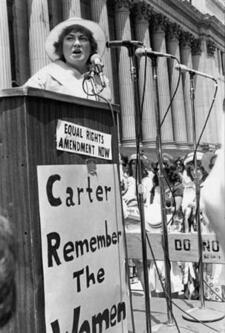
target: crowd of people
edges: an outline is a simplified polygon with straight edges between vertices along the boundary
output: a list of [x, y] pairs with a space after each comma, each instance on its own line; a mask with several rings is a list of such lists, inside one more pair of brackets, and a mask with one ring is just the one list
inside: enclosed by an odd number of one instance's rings
[[[204, 203], [201, 199], [201, 192], [204, 187], [204, 183], [211, 171], [217, 158], [217, 152], [191, 152], [179, 158], [173, 158], [170, 154], [164, 153], [162, 157], [162, 170], [159, 170], [159, 165], [158, 161], [152, 161], [142, 153], [137, 160], [137, 155], [133, 154], [129, 156], [121, 156], [120, 170], [121, 188], [123, 211], [126, 229], [135, 228], [140, 221], [139, 206], [137, 193], [138, 181], [142, 183], [144, 213], [146, 231], [159, 233], [163, 231], [162, 212], [161, 201], [165, 202], [166, 222], [168, 233], [198, 233], [197, 215], [199, 219], [202, 233], [214, 233], [210, 220], [205, 213]], [[199, 297], [198, 264], [190, 262], [171, 262], [171, 269], [172, 292], [181, 296], [195, 299]], [[223, 264], [203, 264], [204, 268], [204, 288], [205, 298], [211, 300], [224, 301], [225, 297], [225, 269]], [[148, 261], [150, 288], [151, 292], [161, 293], [162, 291], [154, 262]], [[136, 274], [144, 289], [143, 272], [143, 266], [141, 261], [136, 259], [132, 259], [132, 264], [134, 264]], [[164, 274], [164, 262], [157, 261], [157, 266], [163, 279]], [[140, 174], [139, 178], [137, 178], [137, 163], [139, 163]], [[163, 189], [163, 198], [161, 192], [160, 185]], [[196, 206], [200, 208], [198, 215]], [[196, 192], [196, 185], [199, 190]], [[195, 196], [198, 192], [198, 198]]]
[[[104, 33], [98, 24], [92, 21], [74, 17], [60, 23], [52, 29], [46, 41], [45, 49], [51, 63], [37, 72], [25, 83], [23, 87], [33, 87], [53, 91], [78, 97], [91, 99], [105, 102], [111, 100], [111, 91], [107, 77], [99, 75], [98, 67], [102, 68], [102, 63], [99, 64], [100, 58], [96, 60], [96, 55], [100, 57], [103, 55], [105, 46], [105, 37]], [[216, 159], [216, 154], [207, 155], [197, 152], [197, 171], [193, 164], [193, 152], [183, 157], [175, 159], [167, 154], [163, 154], [163, 179], [159, 178], [159, 162], [151, 162], [143, 153], [140, 160], [140, 174], [142, 185], [143, 200], [146, 225], [146, 229], [156, 232], [160, 232], [162, 224], [160, 183], [164, 190], [167, 221], [169, 232], [195, 233], [197, 231], [195, 218], [196, 206], [196, 176], [201, 190]], [[15, 243], [9, 221], [0, 214], [0, 327], [4, 326], [15, 311], [16, 297], [15, 280]], [[121, 175], [120, 173], [122, 199], [125, 223], [129, 216], [136, 221], [140, 220], [137, 196], [137, 156], [133, 153], [130, 157], [121, 156]], [[173, 292], [186, 293], [188, 297], [197, 297], [197, 280], [196, 267], [194, 263], [172, 263], [171, 268]], [[205, 278], [210, 286], [206, 289], [205, 294], [207, 299], [223, 300], [225, 296], [224, 288], [225, 282], [224, 266], [207, 264], [205, 271]], [[149, 268], [149, 279], [151, 283], [151, 291], [162, 292], [160, 285], [153, 262], [148, 262]], [[201, 217], [201, 226], [204, 231], [211, 232], [210, 220], [206, 217], [202, 204]], [[141, 261], [134, 260], [138, 276], [144, 288], [143, 277], [143, 267]], [[163, 262], [156, 263], [163, 278], [164, 268]], [[218, 225], [219, 234], [225, 232], [222, 223]], [[215, 188], [215, 193], [220, 187], [220, 183]], [[213, 208], [217, 208], [217, 203], [213, 203]], [[212, 211], [211, 206], [207, 203], [208, 209]], [[221, 207], [221, 201], [217, 200]], [[104, 84], [100, 81], [104, 79]], [[220, 165], [224, 167], [224, 162]]]

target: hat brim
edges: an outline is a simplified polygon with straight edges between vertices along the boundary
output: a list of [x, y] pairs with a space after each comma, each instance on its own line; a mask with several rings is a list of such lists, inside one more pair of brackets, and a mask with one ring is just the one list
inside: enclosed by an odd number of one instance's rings
[[53, 28], [50, 32], [46, 40], [45, 47], [46, 52], [49, 58], [53, 61], [54, 61], [60, 58], [59, 57], [55, 52], [55, 48], [54, 44], [59, 41], [59, 37], [65, 28], [71, 27], [75, 25], [79, 25], [92, 32], [94, 38], [97, 43], [98, 47], [98, 52], [100, 56], [102, 56], [104, 52], [106, 43], [106, 38], [104, 33], [100, 26], [95, 22], [93, 21], [83, 19], [79, 17], [73, 17], [60, 23]]
[[[194, 153], [189, 153], [184, 160], [184, 162], [183, 162], [185, 166], [189, 163], [194, 163]], [[196, 155], [196, 160], [201, 161], [203, 156], [203, 153], [201, 152], [197, 152]]]

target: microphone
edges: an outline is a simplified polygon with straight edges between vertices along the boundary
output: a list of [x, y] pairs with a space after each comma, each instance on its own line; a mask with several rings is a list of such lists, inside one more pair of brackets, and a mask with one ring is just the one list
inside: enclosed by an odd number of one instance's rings
[[181, 64], [175, 66], [175, 69], [180, 70], [182, 72], [189, 72], [190, 74], [194, 74], [202, 76], [213, 80], [217, 83], [217, 80], [213, 77], [212, 76], [202, 72], [200, 72], [191, 68], [189, 68], [185, 65]]
[[143, 43], [139, 41], [133, 40], [115, 40], [113, 41], [107, 41], [106, 44], [107, 48], [114, 47], [119, 47], [123, 46], [128, 47], [136, 47], [143, 46]]
[[137, 48], [135, 52], [135, 55], [139, 57], [147, 55], [149, 57], [153, 56], [162, 57], [172, 58], [176, 59], [176, 57], [171, 54], [158, 52], [156, 51], [152, 51], [152, 49], [150, 48]]
[[101, 85], [103, 88], [106, 87], [106, 84], [103, 72], [103, 68], [104, 66], [102, 62], [100, 55], [96, 53], [91, 56], [90, 61], [93, 66], [93, 71], [98, 75], [99, 75]]

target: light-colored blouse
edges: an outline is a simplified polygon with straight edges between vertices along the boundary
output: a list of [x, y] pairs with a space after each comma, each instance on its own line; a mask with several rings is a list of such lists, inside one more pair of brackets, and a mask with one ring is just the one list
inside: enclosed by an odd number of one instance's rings
[[[97, 91], [101, 90], [100, 79], [96, 74], [93, 80], [86, 79], [83, 86], [84, 75], [86, 74], [82, 74], [77, 70], [68, 65], [64, 62], [60, 60], [51, 63], [44, 67], [32, 76], [24, 85], [26, 87], [32, 87], [56, 92], [71, 95], [77, 97], [95, 100], [104, 101], [104, 100], [97, 96], [93, 94], [93, 91]], [[99, 95], [110, 101], [111, 99], [111, 92], [109, 86], [109, 82], [107, 78], [105, 78], [106, 86]]]

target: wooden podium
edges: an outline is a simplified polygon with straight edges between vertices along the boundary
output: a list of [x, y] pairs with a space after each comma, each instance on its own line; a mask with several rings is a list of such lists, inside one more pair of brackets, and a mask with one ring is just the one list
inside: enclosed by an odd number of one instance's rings
[[15, 88], [2, 91], [0, 98], [0, 172], [1, 178], [0, 193], [1, 197], [0, 206], [8, 213], [9, 219], [13, 227], [17, 244], [16, 281], [17, 290], [16, 313], [6, 326], [0, 330], [5, 333], [45, 333], [44, 308], [44, 298], [39, 211], [38, 202], [37, 165], [85, 164], [88, 156], [56, 150], [56, 129], [58, 119], [70, 122], [112, 135], [112, 160], [108, 161], [99, 158], [95, 158], [96, 163], [118, 163], [118, 152], [117, 129], [113, 121], [112, 112], [116, 120], [119, 109], [118, 105], [113, 105], [111, 110], [107, 104], [31, 88]]

